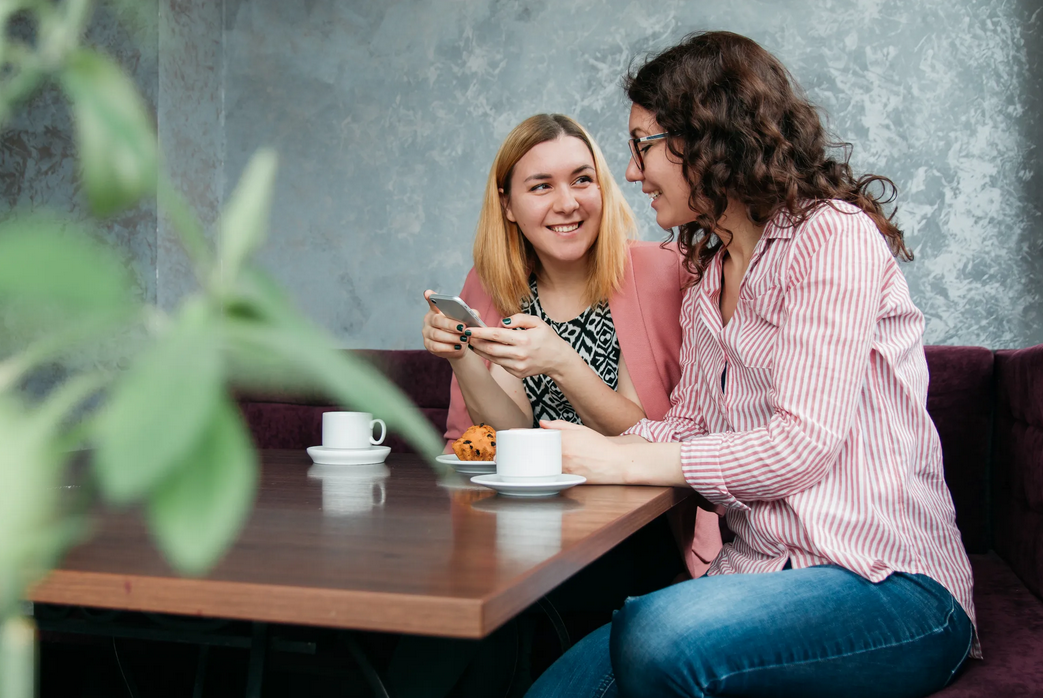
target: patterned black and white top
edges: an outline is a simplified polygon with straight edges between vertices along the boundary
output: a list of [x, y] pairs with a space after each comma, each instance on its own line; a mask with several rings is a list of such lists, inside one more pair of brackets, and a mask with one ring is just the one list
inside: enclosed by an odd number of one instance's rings
[[[606, 301], [589, 307], [574, 319], [564, 322], [555, 322], [548, 317], [540, 305], [535, 274], [528, 279], [532, 298], [524, 312], [537, 317], [545, 322], [572, 347], [607, 385], [614, 390], [618, 388], [618, 371], [620, 355], [620, 347], [609, 307]], [[544, 374], [523, 378], [524, 388], [533, 412], [533, 426], [538, 428], [540, 420], [563, 420], [582, 425], [580, 418], [554, 381]]]

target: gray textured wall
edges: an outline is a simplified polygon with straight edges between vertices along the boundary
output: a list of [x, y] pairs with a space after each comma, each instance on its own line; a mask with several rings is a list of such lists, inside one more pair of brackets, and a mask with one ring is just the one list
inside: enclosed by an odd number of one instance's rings
[[[234, 181], [254, 147], [272, 143], [284, 157], [266, 263], [294, 292], [307, 313], [334, 331], [348, 347], [418, 347], [423, 288], [457, 291], [470, 264], [470, 244], [485, 176], [498, 143], [515, 123], [537, 111], [561, 111], [575, 116], [592, 130], [621, 181], [628, 153], [625, 143], [627, 112], [618, 83], [632, 58], [669, 44], [693, 29], [731, 29], [752, 36], [783, 59], [816, 102], [829, 112], [834, 132], [855, 144], [855, 167], [892, 176], [901, 190], [899, 219], [918, 258], [905, 268], [915, 299], [928, 317], [926, 342], [1011, 347], [1043, 342], [1043, 236], [1040, 229], [1041, 59], [1043, 32], [1038, 0], [862, 1], [800, 0], [730, 3], [508, 0], [371, 2], [323, 0], [292, 4], [274, 0], [225, 0], [227, 176]], [[660, 236], [645, 199], [633, 185], [623, 185], [649, 240]]]
[[[172, 168], [207, 220], [212, 220], [255, 148], [271, 144], [282, 154], [271, 234], [262, 262], [287, 285], [306, 313], [333, 331], [346, 347], [418, 348], [423, 288], [457, 291], [470, 264], [470, 247], [484, 180], [499, 142], [516, 122], [537, 111], [560, 111], [575, 116], [595, 134], [621, 183], [628, 153], [625, 143], [627, 112], [618, 81], [632, 59], [666, 46], [695, 29], [728, 29], [749, 35], [777, 54], [827, 113], [834, 133], [854, 144], [855, 169], [889, 175], [901, 189], [899, 220], [918, 259], [904, 268], [915, 299], [927, 316], [927, 343], [1017, 347], [1043, 342], [1043, 247], [1041, 190], [1043, 14], [1038, 0], [803, 0], [639, 3], [622, 0], [407, 0], [376, 3], [363, 0], [163, 0], [156, 85], [160, 137]], [[134, 236], [112, 235], [137, 265], [157, 265], [146, 292], [166, 308], [192, 283], [168, 233], [141, 220]], [[39, 174], [55, 158], [66, 168], [67, 151], [52, 152], [59, 135], [25, 128], [25, 167]], [[623, 183], [648, 240], [662, 237], [639, 190]], [[42, 199], [68, 192], [63, 173], [33, 184]], [[0, 183], [12, 201], [6, 133]]]
[[[172, 180], [192, 205], [208, 232], [212, 232], [219, 219], [223, 196], [225, 150], [224, 105], [223, 2], [211, 0], [161, 0], [159, 4], [157, 118], [159, 145]], [[168, 311], [197, 286], [189, 261], [170, 222], [162, 215], [158, 221], [156, 262], [157, 304]]]

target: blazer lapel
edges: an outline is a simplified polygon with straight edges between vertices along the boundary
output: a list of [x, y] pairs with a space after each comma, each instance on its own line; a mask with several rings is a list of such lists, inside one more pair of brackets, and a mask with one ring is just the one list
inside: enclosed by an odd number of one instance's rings
[[[652, 323], [664, 314], [657, 306], [654, 290], [645, 289], [637, 283], [636, 263], [632, 246], [628, 251], [628, 261], [621, 289], [611, 298], [609, 303], [621, 349], [630, 375], [647, 417], [660, 420], [669, 408], [669, 380], [662, 361], [658, 361], [650, 337], [659, 335]], [[678, 322], [679, 311], [673, 321]]]

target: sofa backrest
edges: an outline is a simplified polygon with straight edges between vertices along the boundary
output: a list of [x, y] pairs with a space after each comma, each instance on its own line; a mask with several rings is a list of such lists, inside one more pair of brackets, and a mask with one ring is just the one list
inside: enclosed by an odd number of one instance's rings
[[996, 353], [996, 389], [997, 393], [991, 481], [992, 545], [1032, 592], [1043, 597], [1043, 344], [1034, 347], [1015, 351], [1000, 351]]
[[[449, 406], [452, 371], [447, 361], [434, 356], [425, 350], [362, 350], [354, 353], [368, 360], [383, 371], [414, 403], [431, 422], [440, 435], [445, 432]], [[387, 442], [394, 452], [407, 452], [411, 450], [405, 442], [392, 433]]]
[[[239, 395], [240, 408], [257, 447], [264, 449], [303, 449], [309, 446], [321, 444], [321, 413], [340, 408], [326, 396], [311, 394], [272, 393], [262, 394], [252, 393]], [[447, 361], [435, 357], [425, 350], [358, 350], [351, 353], [372, 363], [394, 382], [418, 407], [440, 434], [444, 432], [447, 419], [452, 371]], [[410, 450], [405, 441], [391, 432], [385, 442], [395, 452], [406, 452]]]
[[988, 521], [989, 504], [987, 494], [989, 451], [993, 406], [993, 379], [994, 357], [992, 350], [977, 347], [926, 346], [925, 351], [930, 375], [927, 406], [941, 439], [946, 480], [954, 501], [957, 523], [961, 531], [965, 547], [971, 553], [984, 553], [989, 549]]

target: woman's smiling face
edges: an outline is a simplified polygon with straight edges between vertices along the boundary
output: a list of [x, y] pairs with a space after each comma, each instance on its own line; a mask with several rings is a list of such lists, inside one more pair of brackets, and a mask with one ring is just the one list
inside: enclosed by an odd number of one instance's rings
[[[664, 229], [669, 229], [694, 221], [695, 215], [689, 205], [690, 188], [684, 177], [681, 162], [670, 153], [666, 138], [641, 144], [644, 170], [640, 170], [632, 157], [625, 172], [628, 181], [641, 183], [643, 192], [651, 198], [651, 206], [655, 210], [657, 224]], [[631, 110], [629, 128], [632, 137], [642, 137], [662, 133], [663, 129], [659, 126], [651, 112], [634, 103]]]
[[505, 214], [509, 221], [516, 223], [544, 263], [550, 259], [562, 262], [572, 262], [584, 259], [599, 234], [602, 210], [602, 197], [591, 152], [582, 140], [570, 135], [535, 145], [514, 166], [510, 184], [510, 194], [505, 201]]

